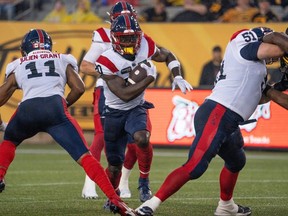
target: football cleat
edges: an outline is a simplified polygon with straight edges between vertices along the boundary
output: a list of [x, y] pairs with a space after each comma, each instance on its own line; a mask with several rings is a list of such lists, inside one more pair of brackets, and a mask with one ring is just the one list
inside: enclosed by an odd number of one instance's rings
[[123, 201], [115, 199], [110, 200], [108, 199], [105, 204], [103, 208], [106, 210], [108, 210], [115, 214], [120, 214], [122, 216], [136, 216], [136, 215], [135, 211], [126, 205]]
[[129, 189], [130, 188], [119, 188], [120, 190], [120, 197], [123, 198], [131, 198], [131, 193]]
[[82, 197], [85, 199], [97, 199], [98, 197], [98, 193], [97, 195], [95, 183], [96, 182], [92, 181], [86, 174], [85, 181], [82, 191]]
[[240, 206], [242, 205], [235, 205], [239, 208], [233, 209], [229, 208], [219, 205], [218, 206], [215, 212], [214, 213], [215, 216], [250, 216], [252, 213], [252, 211], [250, 207]]
[[4, 180], [0, 180], [0, 194], [5, 188], [5, 184]]
[[139, 216], [153, 216], [153, 211], [150, 207], [146, 206], [144, 206], [136, 210], [136, 215]]
[[139, 188], [138, 186], [139, 194], [139, 198], [141, 202], [144, 202], [148, 200], [152, 197], [152, 193], [149, 187], [149, 180], [148, 178], [144, 179], [145, 178], [139, 178]]

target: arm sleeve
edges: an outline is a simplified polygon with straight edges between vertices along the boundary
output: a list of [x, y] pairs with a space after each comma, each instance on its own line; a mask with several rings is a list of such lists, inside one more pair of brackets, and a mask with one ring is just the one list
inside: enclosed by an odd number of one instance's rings
[[5, 77], [6, 78], [10, 75], [15, 72], [16, 68], [20, 65], [20, 61], [21, 60], [17, 59], [16, 60], [8, 64], [6, 68]]
[[73, 55], [69, 54], [67, 55], [65, 54], [60, 55], [62, 56], [63, 60], [67, 65], [70, 64], [74, 69], [78, 74], [78, 70], [77, 61], [76, 59]]
[[259, 40], [258, 42], [250, 43], [243, 47], [240, 51], [240, 55], [245, 59], [251, 61], [257, 61], [259, 60], [257, 56], [257, 54], [259, 47], [261, 43]]

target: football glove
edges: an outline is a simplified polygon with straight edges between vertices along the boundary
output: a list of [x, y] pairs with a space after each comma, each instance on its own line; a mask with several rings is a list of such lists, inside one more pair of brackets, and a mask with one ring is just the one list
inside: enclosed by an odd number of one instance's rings
[[282, 73], [284, 73], [288, 74], [288, 56], [287, 54], [285, 55], [284, 56], [280, 58], [280, 68], [279, 68]]
[[2, 122], [2, 124], [0, 126], [0, 131], [4, 132], [6, 130], [7, 124], [8, 123]]
[[177, 85], [179, 87], [182, 92], [182, 93], [186, 94], [186, 90], [190, 91], [191, 90], [194, 88], [185, 80], [184, 80], [182, 76], [179, 75], [175, 77], [174, 78], [172, 85], [172, 91], [174, 91]]
[[276, 90], [280, 91], [284, 91], [288, 89], [288, 74], [286, 73], [284, 73], [280, 81], [279, 82], [274, 84], [273, 88]]
[[146, 64], [142, 63], [139, 65], [147, 71], [147, 76], [151, 76], [154, 77], [154, 78], [156, 81], [157, 73], [156, 67], [151, 61], [147, 61], [149, 62], [151, 66], [150, 67]]

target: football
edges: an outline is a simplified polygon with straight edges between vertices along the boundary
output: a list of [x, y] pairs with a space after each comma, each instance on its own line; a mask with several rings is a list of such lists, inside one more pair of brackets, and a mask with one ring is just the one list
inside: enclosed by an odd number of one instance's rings
[[[146, 76], [147, 78], [147, 73], [145, 69], [140, 66], [140, 64], [138, 64], [129, 74], [128, 83], [133, 85], [134, 84], [139, 82], [145, 78]], [[144, 62], [146, 65], [151, 66], [149, 62]]]

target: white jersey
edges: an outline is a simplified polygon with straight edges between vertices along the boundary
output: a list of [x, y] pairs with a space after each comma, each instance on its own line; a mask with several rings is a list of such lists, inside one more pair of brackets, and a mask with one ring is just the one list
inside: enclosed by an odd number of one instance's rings
[[[97, 62], [97, 66], [101, 67], [103, 74], [110, 75], [116, 75], [121, 77], [124, 79], [128, 79], [129, 73], [135, 66], [144, 61], [151, 58], [157, 50], [155, 42], [151, 38], [146, 35], [142, 37], [140, 48], [137, 53], [135, 60], [131, 61], [127, 60], [120, 55], [111, 48], [105, 52], [98, 58]], [[104, 89], [104, 94], [106, 99], [105, 104], [112, 108], [122, 110], [127, 110], [131, 109], [144, 102], [144, 92], [140, 95], [129, 102], [125, 102], [121, 100], [121, 99], [111, 92], [106, 83], [104, 81], [103, 85]]]
[[19, 88], [23, 90], [23, 95], [22, 102], [28, 99], [39, 97], [48, 97], [54, 95], [61, 95], [64, 99], [64, 92], [67, 79], [66, 76], [66, 68], [69, 63], [78, 73], [77, 61], [72, 55], [53, 53], [48, 50], [37, 50], [31, 52], [26, 56], [15, 60], [7, 65], [6, 72], [6, 77], [13, 73], [15, 74], [17, 84]]
[[239, 114], [245, 120], [249, 119], [249, 118], [255, 110], [261, 98], [263, 89], [265, 88], [267, 76], [265, 61], [257, 59], [257, 51], [261, 43], [258, 39], [256, 34], [252, 31], [247, 30], [243, 30], [235, 33], [232, 37], [226, 48], [226, 49], [221, 67], [216, 79], [217, 82], [211, 94], [208, 98], [221, 104]]
[[[84, 60], [94, 64], [96, 64], [96, 61], [102, 53], [111, 48], [112, 48], [112, 46], [110, 36], [110, 29], [106, 28], [99, 28], [93, 32], [92, 43], [89, 50], [88, 51], [85, 55], [83, 59]], [[100, 78], [98, 78], [96, 83], [96, 87], [104, 85], [103, 84], [103, 80]]]

